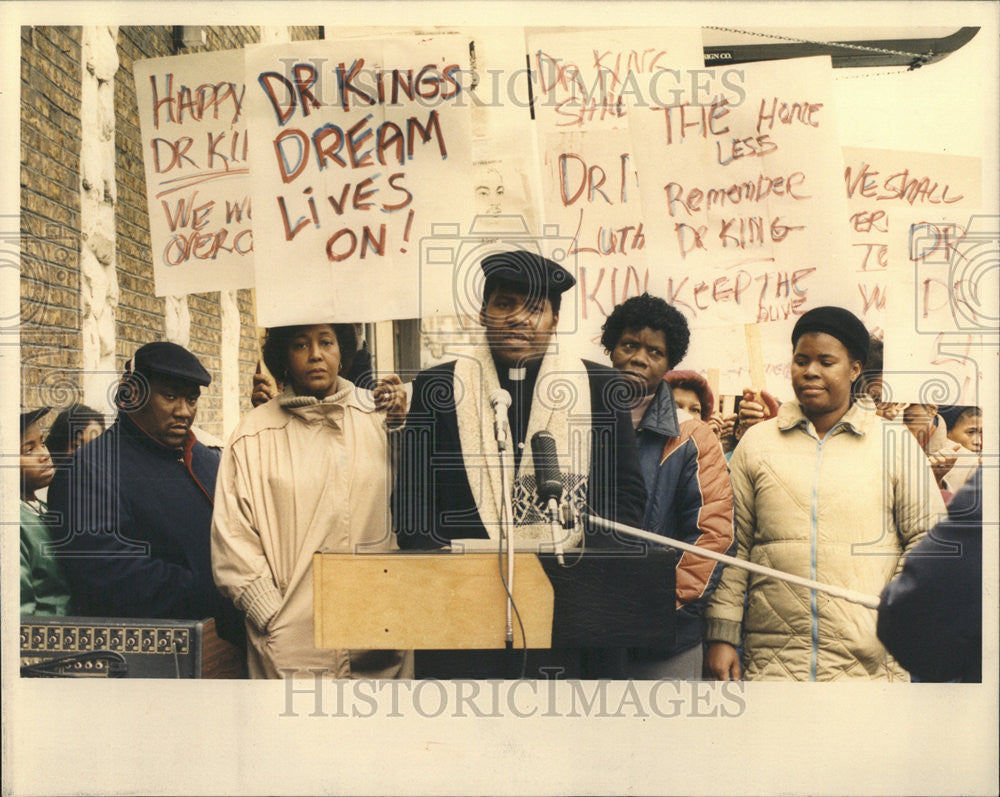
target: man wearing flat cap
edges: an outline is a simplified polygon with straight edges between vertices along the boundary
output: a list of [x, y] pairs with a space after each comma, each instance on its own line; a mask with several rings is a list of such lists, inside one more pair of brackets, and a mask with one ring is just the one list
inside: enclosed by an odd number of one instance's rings
[[[631, 525], [641, 525], [645, 495], [629, 413], [630, 389], [617, 372], [605, 366], [568, 357], [557, 349], [556, 334], [562, 295], [575, 284], [574, 276], [553, 261], [525, 250], [491, 254], [480, 262], [485, 279], [479, 319], [485, 339], [454, 360], [423, 371], [415, 380], [411, 404], [401, 442], [393, 502], [394, 524], [401, 549], [432, 549], [456, 544], [456, 540], [501, 540], [501, 479], [491, 400], [502, 389], [510, 395], [509, 422], [513, 539], [516, 544], [551, 543], [551, 531], [535, 492], [531, 438], [542, 430], [553, 436], [567, 499], [574, 507]], [[586, 548], [628, 546], [620, 538], [591, 530], [587, 533]], [[580, 546], [583, 530], [579, 523], [564, 541], [565, 548]]]
[[140, 347], [125, 368], [117, 396], [119, 414], [114, 424], [94, 441], [75, 452], [67, 469], [59, 472], [49, 489], [49, 505], [59, 557], [65, 568], [79, 613], [89, 616], [194, 619], [215, 617], [220, 635], [237, 639], [241, 625], [234, 607], [220, 595], [213, 582], [209, 544], [218, 455], [197, 441], [192, 431], [201, 389], [212, 382], [209, 374], [193, 354], [173, 342], [153, 342]]

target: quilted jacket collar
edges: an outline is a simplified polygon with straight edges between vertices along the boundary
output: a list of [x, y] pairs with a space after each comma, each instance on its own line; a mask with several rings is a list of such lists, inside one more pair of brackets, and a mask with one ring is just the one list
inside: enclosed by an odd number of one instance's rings
[[[863, 436], [871, 430], [875, 423], [876, 416], [874, 402], [867, 396], [862, 396], [852, 402], [848, 410], [831, 430], [834, 434], [844, 430]], [[777, 417], [777, 423], [780, 430], [784, 432], [796, 428], [808, 428], [809, 422], [797, 401], [793, 400], [780, 405]]]
[[673, 397], [671, 387], [665, 382], [661, 382], [636, 431], [649, 431], [665, 437], [677, 437], [679, 433], [676, 408]]

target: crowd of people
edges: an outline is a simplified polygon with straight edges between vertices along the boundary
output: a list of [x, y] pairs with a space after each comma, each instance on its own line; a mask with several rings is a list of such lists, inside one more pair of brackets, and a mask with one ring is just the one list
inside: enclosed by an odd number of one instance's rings
[[[797, 318], [789, 348], [793, 400], [783, 402], [751, 385], [726, 410], [702, 374], [711, 363], [684, 363], [691, 335], [685, 316], [661, 298], [643, 294], [615, 306], [602, 328], [606, 364], [569, 358], [559, 346], [558, 325], [563, 295], [576, 284], [568, 270], [537, 254], [516, 250], [483, 258], [482, 340], [454, 360], [426, 369], [407, 387], [393, 374], [376, 381], [353, 324], [319, 323], [267, 329], [260, 368], [252, 386], [252, 406], [222, 450], [200, 443], [194, 425], [200, 393], [212, 379], [195, 355], [173, 342], [142, 345], [123, 370], [110, 427], [101, 413], [77, 404], [59, 413], [43, 439], [45, 406], [21, 414], [21, 614], [193, 619], [214, 618], [219, 635], [243, 652], [249, 677], [311, 677], [314, 672], [345, 678], [492, 677], [499, 659], [483, 650], [443, 655], [403, 650], [325, 650], [314, 647], [312, 562], [314, 552], [425, 551], [511, 536], [518, 545], [551, 546], [553, 527], [537, 489], [532, 440], [542, 431], [553, 441], [568, 515], [560, 544], [568, 552], [626, 556], [644, 550], [633, 537], [588, 523], [581, 511], [686, 544], [674, 567], [676, 633], [668, 646], [533, 651], [531, 675], [554, 668], [565, 676], [625, 678], [979, 680], [980, 660], [982, 412], [977, 408], [883, 402], [881, 343], [845, 308], [817, 307]], [[882, 599], [879, 610], [739, 566], [742, 561]], [[503, 429], [493, 408], [500, 394], [509, 404]]]

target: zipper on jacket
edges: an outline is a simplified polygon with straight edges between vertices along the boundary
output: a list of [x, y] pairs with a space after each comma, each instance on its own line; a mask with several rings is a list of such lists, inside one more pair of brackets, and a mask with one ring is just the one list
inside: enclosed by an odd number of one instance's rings
[[[813, 581], [817, 580], [818, 487], [822, 456], [823, 440], [817, 439], [818, 447], [812, 492], [811, 511], [811, 540], [810, 563], [810, 577]], [[810, 681], [816, 681], [818, 653], [818, 615], [817, 594], [816, 590], [810, 590], [811, 636]]]
[[[818, 443], [816, 465], [812, 490], [810, 577], [813, 581], [817, 581], [818, 531], [818, 491], [823, 445], [826, 440], [839, 429], [843, 422], [837, 422], [826, 434], [822, 439], [815, 437]], [[815, 682], [818, 662], [818, 593], [814, 590], [810, 590], [811, 633], [812, 643], [810, 666], [810, 680]]]

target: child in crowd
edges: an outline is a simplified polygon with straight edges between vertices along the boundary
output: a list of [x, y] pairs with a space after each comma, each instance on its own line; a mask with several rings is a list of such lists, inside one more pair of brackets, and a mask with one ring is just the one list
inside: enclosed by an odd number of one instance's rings
[[57, 457], [71, 454], [78, 448], [99, 436], [105, 429], [104, 416], [96, 410], [82, 404], [74, 403], [57, 415], [46, 439], [46, 446], [51, 454]]
[[963, 446], [966, 450], [980, 454], [982, 450], [982, 412], [980, 407], [956, 407], [941, 411], [946, 422], [948, 439]]
[[70, 592], [59, 563], [46, 549], [51, 542], [49, 529], [44, 519], [47, 509], [47, 505], [36, 496], [36, 492], [48, 486], [55, 473], [51, 457], [42, 437], [39, 421], [50, 411], [49, 406], [32, 411], [20, 415], [20, 473], [21, 477], [20, 504], [20, 565], [21, 615], [67, 615], [70, 602]]
[[[981, 464], [982, 438], [982, 412], [979, 407], [969, 406], [942, 407], [940, 414], [946, 425], [948, 443], [942, 451], [936, 452], [937, 457], [946, 457], [951, 466], [938, 481], [947, 504]], [[932, 455], [931, 460], [933, 466], [935, 459]]]

